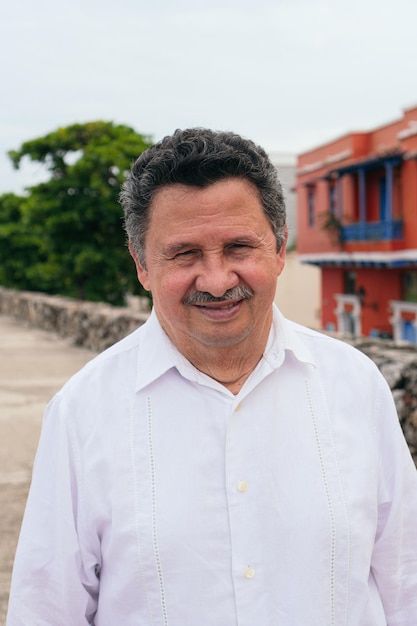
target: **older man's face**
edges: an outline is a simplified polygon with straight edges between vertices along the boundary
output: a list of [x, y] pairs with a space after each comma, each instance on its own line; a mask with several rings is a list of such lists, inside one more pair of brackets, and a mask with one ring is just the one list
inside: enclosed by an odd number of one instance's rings
[[277, 279], [284, 266], [284, 247], [279, 253], [271, 225], [264, 212], [255, 187], [247, 181], [235, 178], [217, 182], [203, 189], [178, 184], [161, 188], [152, 201], [150, 222], [145, 241], [146, 270], [135, 259], [139, 278], [144, 287], [152, 292], [155, 311], [162, 326], [177, 348], [189, 359], [191, 354], [201, 354], [212, 348], [227, 348], [240, 345], [244, 348], [263, 350], [269, 331]]

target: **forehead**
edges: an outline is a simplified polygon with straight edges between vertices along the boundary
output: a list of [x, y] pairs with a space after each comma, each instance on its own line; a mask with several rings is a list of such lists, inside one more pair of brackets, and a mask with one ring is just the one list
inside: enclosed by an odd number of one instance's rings
[[244, 179], [236, 178], [228, 178], [211, 184], [205, 187], [199, 187], [177, 184], [162, 187], [155, 193], [149, 209], [150, 213], [149, 217], [150, 225], [158, 223], [158, 228], [168, 221], [175, 220], [175, 224], [182, 225], [215, 220], [227, 222], [231, 220], [243, 222], [269, 222], [263, 208], [258, 190], [252, 183]]

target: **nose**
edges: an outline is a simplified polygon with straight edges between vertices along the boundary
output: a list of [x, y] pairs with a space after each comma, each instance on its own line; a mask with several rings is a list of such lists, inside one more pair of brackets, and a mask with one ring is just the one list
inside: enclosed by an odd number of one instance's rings
[[207, 255], [202, 261], [200, 265], [197, 277], [195, 281], [195, 287], [198, 291], [210, 293], [213, 297], [222, 297], [227, 290], [237, 286], [239, 283], [239, 277], [230, 264], [222, 255], [212, 254], [214, 255]]

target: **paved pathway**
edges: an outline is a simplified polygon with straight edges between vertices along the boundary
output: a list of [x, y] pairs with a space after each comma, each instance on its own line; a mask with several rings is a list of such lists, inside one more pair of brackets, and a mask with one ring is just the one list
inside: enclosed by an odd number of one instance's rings
[[69, 341], [37, 329], [30, 328], [8, 317], [0, 316], [0, 625], [4, 626], [13, 557], [30, 480], [31, 471], [38, 440], [43, 412], [46, 404], [52, 396], [72, 374], [95, 355], [90, 351], [72, 346]]

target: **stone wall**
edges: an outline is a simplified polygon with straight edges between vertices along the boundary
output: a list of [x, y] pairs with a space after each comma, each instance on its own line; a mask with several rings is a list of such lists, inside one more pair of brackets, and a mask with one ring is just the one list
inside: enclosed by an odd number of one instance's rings
[[[0, 287], [0, 314], [10, 315], [32, 326], [56, 333], [61, 336], [70, 338], [75, 345], [81, 346], [97, 351], [103, 350], [131, 332], [146, 321], [150, 311], [139, 308], [137, 299], [129, 308], [119, 308], [99, 303], [81, 302], [57, 296], [50, 296], [45, 294], [14, 291]], [[417, 347], [407, 344], [396, 344], [392, 341], [363, 338], [346, 340], [366, 354], [377, 364], [390, 386], [395, 400], [401, 425], [414, 458], [417, 464]]]
[[38, 293], [16, 291], [0, 287], [0, 314], [9, 315], [19, 320], [26, 322], [31, 326], [56, 333], [60, 336], [70, 338], [75, 345], [98, 351], [102, 351], [131, 332], [146, 321], [149, 315], [149, 311], [139, 311], [132, 308], [115, 307], [100, 303], [82, 302], [59, 296], [54, 296]]
[[380, 339], [359, 338], [354, 340], [345, 339], [350, 343], [370, 357], [377, 365], [387, 381], [392, 391], [401, 425], [417, 466], [417, 347], [407, 343], [396, 343], [392, 341]]

